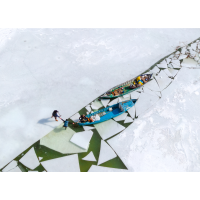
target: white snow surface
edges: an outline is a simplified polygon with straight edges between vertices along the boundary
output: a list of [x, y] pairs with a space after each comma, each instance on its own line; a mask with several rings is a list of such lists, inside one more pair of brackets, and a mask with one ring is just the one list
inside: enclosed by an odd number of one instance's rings
[[96, 161], [96, 157], [95, 159], [93, 152], [91, 151], [88, 155], [83, 158], [82, 159], [82, 160], [91, 161]]
[[70, 154], [74, 153], [87, 152], [87, 149], [84, 149], [76, 145], [71, 142], [70, 141], [74, 134], [76, 134], [76, 132], [69, 127], [65, 130], [62, 126], [64, 124], [62, 124], [58, 127], [57, 131], [56, 129], [52, 131], [48, 134], [47, 135], [40, 139], [40, 145], [46, 146], [47, 147], [51, 149], [59, 152], [65, 154]]
[[93, 165], [92, 165], [89, 170], [88, 172], [127, 172], [127, 170], [121, 169], [112, 168], [99, 166]]
[[[156, 103], [159, 99], [159, 97], [155, 95], [145, 94], [147, 93], [142, 93], [139, 98], [136, 102], [135, 104], [136, 116], [140, 116], [142, 115], [150, 108], [154, 105], [156, 104]], [[129, 113], [131, 115], [132, 119], [134, 117]]]
[[87, 126], [83, 126], [83, 128], [86, 132], [87, 131], [95, 128], [93, 127]]
[[120, 121], [125, 120], [126, 116], [127, 118], [128, 113], [124, 113], [120, 115], [114, 118], [112, 118], [116, 121]]
[[101, 99], [101, 103], [102, 103], [104, 107], [108, 107], [107, 106], [110, 101], [110, 99]]
[[100, 155], [99, 153], [98, 165], [99, 165], [116, 157], [117, 157], [117, 156], [111, 147], [103, 140], [101, 140]]
[[70, 142], [71, 142], [76, 145], [84, 149], [88, 149], [90, 141], [92, 137], [93, 133], [90, 129], [89, 131], [86, 131], [75, 133], [70, 140]]
[[40, 164], [37, 157], [33, 146], [19, 161], [24, 165], [29, 168], [33, 170], [34, 169], [38, 166], [40, 165]]
[[129, 109], [128, 112], [132, 118], [135, 118], [135, 113], [136, 115], [135, 110], [135, 105]]
[[48, 172], [80, 172], [80, 170], [78, 158], [78, 154], [74, 154], [74, 155], [65, 156], [60, 158], [53, 159], [42, 162], [41, 163], [43, 166], [47, 171]]
[[13, 29], [0, 29], [0, 83], [1, 87], [0, 94], [0, 110], [1, 114], [0, 119], [0, 169], [8, 163], [35, 142], [54, 129], [59, 123], [52, 118], [50, 118], [53, 110], [58, 109], [63, 119], [68, 118], [109, 89], [140, 74], [160, 59], [174, 51], [176, 46], [180, 46], [183, 42], [187, 44], [199, 37], [199, 29]]
[[18, 166], [14, 168], [11, 170], [6, 172], [22, 172]]
[[94, 124], [94, 126], [100, 135], [103, 140], [105, 140], [120, 132], [125, 129], [125, 127], [121, 125], [112, 119], [105, 121], [98, 124]]
[[156, 91], [160, 91], [160, 89], [155, 79], [153, 79], [153, 80], [149, 82], [144, 85], [144, 88], [149, 88], [151, 90]]
[[133, 119], [132, 118], [127, 116], [124, 122], [125, 123], [129, 123], [133, 122]]
[[3, 172], [8, 172], [16, 167], [17, 167], [17, 161], [14, 161], [14, 160], [6, 166], [2, 171]]
[[74, 122], [78, 122], [79, 120], [80, 115], [81, 114], [77, 113], [70, 118], [70, 119], [74, 121]]
[[194, 69], [182, 68], [177, 75], [175, 79], [169, 87], [162, 92], [162, 99], [157, 102], [152, 109], [151, 109], [139, 118], [134, 120], [134, 123], [117, 136], [107, 141], [119, 156], [130, 171], [200, 171], [200, 149], [199, 145], [200, 137], [200, 128], [199, 124], [200, 118], [200, 109], [199, 105], [200, 99], [200, 69]]

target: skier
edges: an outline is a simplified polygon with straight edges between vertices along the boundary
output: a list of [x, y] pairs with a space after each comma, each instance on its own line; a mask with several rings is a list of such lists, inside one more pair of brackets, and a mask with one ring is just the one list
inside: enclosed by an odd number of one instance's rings
[[57, 117], [59, 117], [60, 119], [61, 115], [60, 116], [59, 111], [55, 110], [54, 110], [52, 114], [52, 117], [54, 117], [56, 122], [57, 120], [58, 122]]

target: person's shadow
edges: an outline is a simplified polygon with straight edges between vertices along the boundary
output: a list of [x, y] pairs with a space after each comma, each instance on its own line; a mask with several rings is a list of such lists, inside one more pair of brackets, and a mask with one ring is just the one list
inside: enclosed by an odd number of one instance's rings
[[57, 126], [52, 126], [48, 124], [48, 123], [52, 122], [52, 118], [50, 117], [48, 118], [40, 119], [37, 123], [48, 126], [52, 128], [55, 128]]

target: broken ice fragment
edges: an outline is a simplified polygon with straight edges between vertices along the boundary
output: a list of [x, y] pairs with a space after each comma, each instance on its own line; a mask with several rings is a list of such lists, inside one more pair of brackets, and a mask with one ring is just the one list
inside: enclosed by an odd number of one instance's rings
[[135, 91], [131, 93], [131, 99], [138, 99], [141, 93], [140, 93], [136, 91]]
[[88, 172], [127, 172], [127, 170], [114, 168], [109, 167], [105, 167], [101, 166], [92, 165]]
[[144, 86], [144, 90], [143, 88], [145, 94], [153, 95], [157, 96], [155, 93], [155, 91], [153, 91], [145, 87]]
[[192, 45], [191, 43], [191, 48], [194, 50], [196, 50], [197, 46], [197, 43], [193, 43]]
[[99, 165], [103, 163], [116, 157], [117, 157], [117, 156], [113, 150], [105, 141], [101, 140], [101, 146], [100, 153], [98, 161], [98, 165]]
[[142, 114], [151, 107], [160, 99], [158, 98], [160, 97], [151, 95], [143, 93], [142, 93], [139, 98], [135, 105], [136, 115], [137, 116], [138, 116]]
[[132, 118], [127, 116], [124, 122], [125, 123], [129, 123], [133, 122], [133, 119]]
[[157, 67], [162, 68], [167, 68], [167, 64], [165, 60], [159, 64], [157, 64]]
[[91, 112], [91, 107], [89, 105], [85, 107], [88, 111], [89, 112]]
[[168, 69], [171, 74], [172, 77], [173, 75], [173, 77], [177, 75], [175, 74], [177, 74], [179, 70], [172, 69]]
[[198, 63], [193, 59], [189, 58], [185, 58], [187, 59], [184, 59], [182, 63], [181, 62], [182, 67], [186, 67], [190, 68], [190, 67], [194, 68], [199, 67]]
[[42, 160], [43, 158], [44, 157], [39, 157], [39, 160]]
[[94, 129], [94, 127], [87, 126], [83, 126], [84, 130], [86, 131]]
[[95, 127], [98, 132], [102, 138], [104, 140], [120, 132], [125, 129], [125, 127], [116, 122], [112, 119], [109, 120], [98, 124], [94, 124]]
[[179, 58], [179, 60], [187, 58], [187, 55], [185, 55], [181, 54]]
[[70, 118], [70, 119], [74, 121], [74, 122], [78, 122], [79, 120], [80, 115], [81, 114], [77, 113]]
[[14, 168], [7, 172], [22, 172], [18, 166]]
[[79, 132], [74, 134], [71, 139], [70, 142], [71, 142], [84, 149], [88, 149], [89, 144], [92, 137], [93, 133], [90, 129], [89, 131]]
[[126, 119], [124, 118], [126, 118], [128, 114], [126, 113], [124, 113], [120, 115], [114, 118], [112, 118], [116, 121], [121, 121]]
[[184, 54], [186, 53], [186, 47], [184, 47], [181, 49], [181, 53]]
[[19, 160], [22, 164], [31, 169], [34, 169], [40, 164], [36, 155], [34, 148], [33, 147]]
[[169, 78], [170, 77], [172, 76], [172, 75], [169, 70], [170, 69], [167, 69], [163, 70]]
[[69, 127], [65, 130], [66, 129], [62, 128], [62, 123], [59, 127], [58, 125], [58, 129], [62, 129], [58, 131], [56, 131], [52, 130], [50, 133], [43, 137], [40, 141], [40, 145], [46, 146], [47, 147], [51, 149], [59, 152], [64, 154], [79, 153], [88, 151], [80, 147], [70, 142], [70, 140], [72, 137], [76, 132]]
[[167, 87], [172, 81], [173, 80], [169, 78], [165, 78], [157, 77], [156, 80], [157, 81], [160, 88], [160, 92], [161, 91]]
[[95, 110], [100, 108], [104, 105], [100, 102], [102, 101], [96, 100], [94, 102], [93, 101], [91, 105], [92, 109], [94, 109]]
[[161, 71], [160, 70], [156, 65], [153, 69], [148, 72], [149, 73], [151, 74], [152, 73], [156, 74]]
[[82, 159], [82, 160], [91, 161], [96, 161], [96, 157], [95, 159], [93, 152], [91, 151], [88, 155], [83, 158]]
[[104, 107], [107, 107], [108, 103], [109, 103], [110, 99], [101, 99], [101, 103], [102, 103]]
[[166, 58], [167, 65], [168, 64], [169, 64], [171, 60], [170, 58]]
[[78, 154], [74, 154], [74, 155], [65, 156], [60, 158], [57, 158], [41, 162], [42, 166], [49, 172], [80, 172], [78, 156]]
[[132, 118], [135, 118], [135, 106], [131, 107], [128, 111], [128, 112]]
[[2, 172], [6, 172], [16, 167], [17, 165], [17, 161], [14, 161], [14, 160], [8, 164], [2, 171]]
[[111, 106], [118, 103], [118, 98], [117, 98], [113, 100], [107, 105]]

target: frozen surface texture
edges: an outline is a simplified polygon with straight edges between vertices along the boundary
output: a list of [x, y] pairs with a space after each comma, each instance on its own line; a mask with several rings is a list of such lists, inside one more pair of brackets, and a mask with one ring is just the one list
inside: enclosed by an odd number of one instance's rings
[[139, 91], [138, 93], [137, 91], [139, 90], [133, 92], [129, 95], [131, 95], [131, 99], [138, 99], [140, 95]]
[[70, 119], [74, 121], [74, 122], [78, 122], [79, 120], [80, 115], [81, 114], [77, 113], [70, 118]]
[[83, 129], [86, 131], [94, 129], [94, 127], [87, 126], [83, 126]]
[[100, 153], [98, 161], [98, 165], [99, 165], [103, 163], [116, 157], [117, 157], [117, 156], [113, 150], [105, 141], [101, 140], [101, 146]]
[[102, 103], [104, 107], [108, 107], [107, 106], [110, 101], [110, 99], [101, 99], [101, 103]]
[[111, 106], [118, 103], [119, 102], [119, 98], [117, 98], [109, 102], [108, 106]]
[[168, 68], [169, 72], [170, 72], [171, 76], [174, 76], [172, 77], [176, 76], [176, 75], [178, 72], [179, 71], [174, 69]]
[[88, 150], [86, 149], [88, 148], [84, 149], [70, 142], [70, 140], [76, 132], [72, 130], [72, 129], [68, 127], [66, 130], [61, 126], [64, 124], [61, 124], [61, 125], [56, 128], [58, 129], [55, 129], [45, 136], [40, 140], [40, 144], [45, 146], [53, 150], [57, 151], [61, 153], [66, 154], [85, 152]]
[[88, 149], [90, 141], [92, 137], [93, 133], [90, 129], [89, 131], [79, 132], [74, 134], [71, 139], [70, 142], [71, 142], [80, 147], [84, 149]]
[[181, 67], [195, 68], [200, 67], [200, 66], [195, 60], [190, 58], [185, 58], [187, 59], [184, 59], [181, 65], [183, 66]]
[[91, 151], [88, 155], [83, 158], [82, 159], [82, 160], [91, 161], [96, 161], [96, 157], [95, 159], [93, 152]]
[[7, 172], [22, 172], [18, 166], [14, 168]]
[[[185, 68], [182, 68], [172, 83], [163, 93], [162, 99], [155, 105], [156, 106], [134, 121], [135, 122], [120, 134], [113, 138], [107, 141], [119, 156], [130, 171], [200, 171], [200, 160], [199, 156], [200, 152], [199, 144], [200, 130], [199, 124], [200, 118], [200, 107], [198, 105], [200, 101], [200, 70], [198, 69], [194, 70]], [[189, 80], [186, 85], [185, 80]]]
[[135, 113], [136, 115], [135, 110], [135, 105], [129, 109], [128, 112], [132, 118], [135, 118]]
[[76, 154], [72, 155], [71, 155], [63, 157], [50, 160], [42, 162], [41, 163], [43, 166], [47, 171], [48, 172], [80, 172], [78, 157], [78, 155]]
[[[199, 29], [24, 29], [20, 30], [6, 29], [0, 32], [0, 83], [1, 87], [0, 94], [0, 110], [1, 114], [0, 119], [1, 123], [0, 128], [0, 169], [10, 162], [22, 152], [59, 125], [51, 116], [52, 111], [56, 109], [60, 111], [63, 119], [68, 118], [109, 89], [142, 73], [152, 65], [165, 56], [173, 52], [177, 46], [182, 46], [190, 42], [199, 37]], [[186, 48], [182, 51], [180, 56], [174, 55], [164, 60], [173, 68], [181, 68], [180, 59], [182, 55], [187, 56], [189, 51], [199, 64], [198, 56], [194, 52], [194, 45], [190, 48]], [[166, 89], [162, 91], [162, 95], [165, 99], [174, 88], [170, 85]], [[190, 85], [194, 77], [186, 78], [190, 83], [184, 82], [184, 87], [189, 87], [191, 92], [194, 85]], [[157, 73], [160, 69], [155, 67], [151, 70]], [[176, 56], [179, 61], [174, 60]], [[196, 91], [195, 95], [198, 95], [198, 91]], [[194, 157], [195, 154], [189, 154]]]
[[167, 68], [167, 64], [165, 60], [163, 62], [157, 65], [158, 68]]
[[92, 103], [91, 105], [92, 109], [96, 110], [94, 109], [98, 109], [102, 107], [104, 105], [100, 102], [102, 101], [94, 100], [96, 101], [92, 102]]
[[125, 129], [125, 127], [124, 127], [118, 123], [111, 119], [110, 120], [97, 124], [94, 125], [96, 129], [102, 138], [103, 140], [107, 139], [112, 136], [116, 134]]
[[13, 160], [13, 161], [6, 166], [2, 171], [3, 172], [8, 172], [16, 167], [17, 167], [17, 162]]
[[106, 167], [92, 165], [88, 172], [127, 172], [127, 170], [122, 169], [118, 169]]
[[160, 89], [158, 85], [158, 84], [154, 78], [153, 80], [147, 83], [147, 85], [146, 83], [144, 87], [146, 88], [150, 88], [148, 89], [155, 91], [160, 91]]
[[145, 114], [146, 111], [154, 105], [155, 105], [155, 104], [159, 99], [159, 97], [155, 95], [145, 94], [147, 93], [142, 93], [139, 98], [135, 105], [136, 112], [136, 116], [140, 116], [141, 114]]
[[164, 71], [161, 71], [158, 76], [155, 77], [156, 80], [159, 86], [160, 90], [161, 91], [165, 89], [165, 88], [173, 81], [169, 78], [168, 77], [165, 73]]
[[22, 164], [31, 169], [34, 169], [40, 164], [36, 155], [34, 148], [33, 147], [19, 160]]
[[88, 111], [89, 112], [91, 112], [91, 107], [89, 105], [85, 107]]
[[127, 113], [124, 113], [120, 115], [114, 118], [112, 118], [116, 121], [120, 121], [125, 120], [126, 116], [127, 118]]
[[124, 122], [125, 123], [129, 123], [133, 122], [133, 119], [132, 118], [127, 116]]

